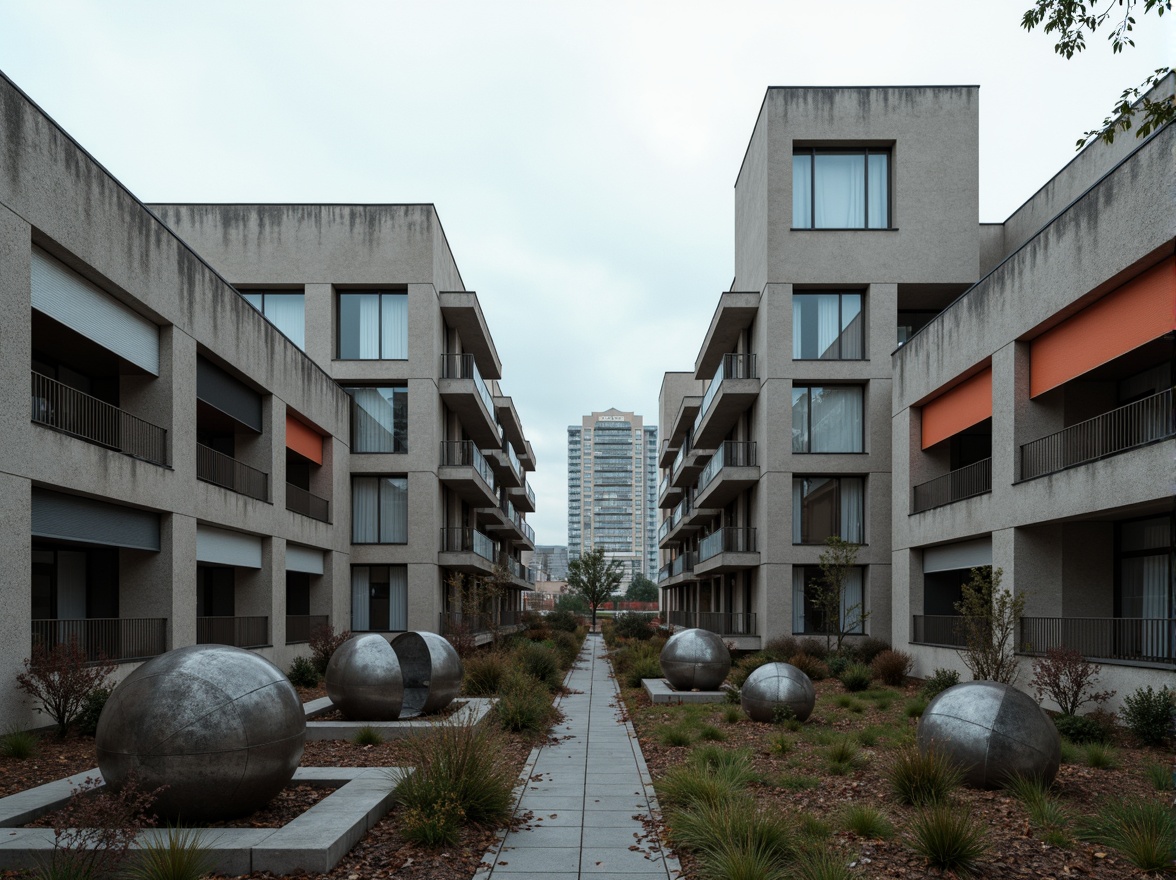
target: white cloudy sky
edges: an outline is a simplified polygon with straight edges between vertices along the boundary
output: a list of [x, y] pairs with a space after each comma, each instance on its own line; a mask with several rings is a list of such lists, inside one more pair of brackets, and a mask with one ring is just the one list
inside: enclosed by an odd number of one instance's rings
[[434, 202], [468, 287], [477, 290], [504, 365], [503, 389], [513, 396], [539, 459], [539, 511], [529, 517], [541, 543], [566, 543], [566, 427], [585, 413], [614, 406], [655, 418], [662, 372], [690, 368], [718, 296], [733, 276], [733, 183], [767, 85], [980, 84], [980, 220], [1001, 221], [1071, 157], [1076, 137], [1099, 122], [1121, 90], [1172, 59], [1174, 16], [1141, 18], [1136, 49], [1114, 57], [1101, 37], [1070, 63], [1054, 55], [1050, 37], [1018, 27], [1029, 0], [844, 0], [840, 2], [496, 2], [492, 0], [431, 0], [427, 2], [197, 2], [0, 0], [0, 68], [144, 201]]

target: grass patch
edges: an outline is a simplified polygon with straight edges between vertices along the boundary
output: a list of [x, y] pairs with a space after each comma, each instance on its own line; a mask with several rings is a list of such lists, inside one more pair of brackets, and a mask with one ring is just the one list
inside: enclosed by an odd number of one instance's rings
[[1142, 872], [1159, 872], [1170, 869], [1173, 857], [1176, 853], [1176, 816], [1165, 806], [1159, 803], [1137, 802], [1119, 802], [1104, 805], [1097, 815], [1079, 823], [1078, 837], [1082, 840], [1112, 847], [1117, 850]]
[[498, 700], [495, 704], [493, 712], [503, 730], [536, 734], [546, 731], [552, 721], [555, 712], [550, 695], [540, 683], [529, 674], [515, 670], [503, 679]]
[[855, 804], [847, 807], [844, 811], [841, 818], [841, 828], [865, 839], [889, 839], [893, 834], [893, 827], [883, 812], [871, 805]]
[[1082, 747], [1086, 765], [1096, 769], [1108, 770], [1116, 768], [1119, 763], [1118, 751], [1108, 744], [1096, 742], [1089, 742]]
[[664, 745], [677, 747], [688, 746], [692, 744], [694, 740], [692, 732], [681, 725], [664, 725], [657, 732], [657, 737]]
[[729, 705], [723, 710], [723, 720], [728, 724], [735, 724], [742, 720], [743, 716], [742, 710], [739, 706]]
[[831, 837], [833, 832], [829, 824], [808, 813], [800, 813], [797, 817], [797, 827], [800, 835], [811, 841], [824, 841]]
[[802, 774], [798, 774], [784, 773], [779, 776], [775, 783], [776, 787], [793, 791], [799, 791], [811, 789], [818, 787], [822, 782], [819, 778]]
[[946, 801], [951, 792], [961, 784], [962, 774], [958, 767], [942, 752], [933, 748], [923, 754], [915, 745], [908, 745], [898, 750], [885, 772], [891, 791], [900, 803], [915, 806], [928, 806]]
[[1076, 764], [1081, 761], [1083, 753], [1081, 749], [1071, 741], [1064, 737], [1060, 738], [1060, 760], [1062, 764]]
[[1174, 789], [1173, 771], [1163, 765], [1155, 763], [1151, 763], [1144, 767], [1144, 776], [1157, 791], [1170, 791]]
[[1040, 778], [1014, 775], [1007, 780], [1004, 787], [1024, 805], [1029, 815], [1031, 824], [1045, 834], [1053, 833], [1055, 840], [1059, 835], [1068, 841], [1064, 831], [1071, 823], [1072, 818], [1060, 801], [1050, 795], [1049, 786]]
[[785, 733], [779, 732], [769, 736], [769, 749], [773, 754], [786, 755], [793, 749], [793, 740]]
[[204, 835], [199, 829], [181, 828], [169, 825], [162, 840], [145, 839], [134, 860], [123, 876], [131, 880], [199, 880], [212, 872], [214, 865], [211, 855], [204, 845]]
[[911, 822], [911, 847], [934, 867], [969, 875], [975, 873], [979, 862], [987, 852], [984, 828], [970, 817], [968, 812], [948, 803], [943, 802], [920, 811]]
[[[705, 877], [755, 878], [782, 878], [784, 870], [796, 851], [792, 830], [785, 816], [779, 813], [759, 812], [751, 798], [744, 798], [720, 805], [699, 804], [672, 812], [669, 825], [671, 839], [675, 845], [699, 853]], [[732, 868], [740, 868], [737, 872], [726, 873]]]
[[856, 732], [855, 737], [860, 746], [869, 748], [877, 745], [882, 735], [883, 730], [877, 726], [871, 725]]
[[0, 757], [23, 760], [33, 757], [38, 751], [39, 740], [36, 734], [13, 727], [0, 736]]
[[383, 736], [378, 729], [369, 725], [364, 725], [357, 730], [353, 738], [353, 742], [358, 745], [381, 745], [384, 741]]
[[700, 739], [716, 742], [721, 742], [727, 740], [727, 734], [719, 728], [709, 724], [703, 724], [698, 729], [698, 735]]
[[854, 876], [845, 862], [845, 857], [832, 848], [823, 846], [807, 848], [800, 856], [793, 867], [791, 876], [799, 880], [849, 880]]
[[928, 701], [920, 696], [911, 699], [907, 701], [904, 708], [905, 717], [916, 719], [921, 717], [927, 707]]

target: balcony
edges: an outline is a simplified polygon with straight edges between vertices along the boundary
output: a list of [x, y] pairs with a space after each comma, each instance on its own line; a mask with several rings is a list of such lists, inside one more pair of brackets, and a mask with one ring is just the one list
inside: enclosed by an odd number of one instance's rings
[[658, 498], [658, 504], [659, 508], [668, 508], [672, 507], [681, 501], [684, 493], [684, 487], [672, 484], [671, 473], [667, 472], [663, 477], [659, 485]]
[[472, 441], [441, 441], [439, 480], [461, 498], [475, 507], [494, 506], [497, 502], [495, 476], [488, 460]]
[[325, 615], [286, 615], [286, 645], [308, 643], [311, 636], [316, 630], [326, 627], [329, 623], [329, 617]]
[[100, 618], [67, 620], [45, 619], [31, 621], [33, 647], [51, 649], [57, 645], [76, 641], [91, 663], [103, 660], [119, 663], [142, 661], [163, 653], [167, 650], [166, 618]]
[[1173, 389], [1169, 388], [1161, 392], [1118, 408], [1021, 446], [1020, 451], [1020, 480], [1025, 481], [1095, 461], [1176, 436], [1176, 421], [1173, 410]]
[[756, 370], [756, 356], [752, 354], [729, 353], [724, 356], [702, 399], [698, 414], [695, 419], [693, 429], [694, 445], [700, 448], [715, 448], [730, 431], [738, 417], [754, 402], [759, 392], [759, 383]]
[[480, 373], [472, 354], [442, 354], [442, 377], [440, 383], [440, 393], [447, 406], [456, 413], [466, 431], [480, 448], [500, 448], [502, 440], [496, 414], [494, 399]]
[[203, 444], [197, 443], [197, 475], [198, 479], [265, 502], [269, 502], [269, 474], [238, 461]]
[[912, 492], [911, 511], [912, 515], [991, 492], [991, 457], [960, 468], [942, 476], [913, 487]]
[[501, 379], [501, 363], [480, 306], [476, 293], [472, 291], [441, 291], [438, 295], [440, 309], [447, 325], [457, 330], [464, 348], [476, 358], [483, 374], [493, 379]]
[[1053, 647], [1069, 647], [1077, 650], [1089, 661], [1176, 668], [1176, 618], [1065, 618], [1021, 617], [1019, 624], [1017, 653], [1040, 656]]
[[162, 466], [167, 466], [166, 430], [129, 414], [114, 406], [34, 371], [32, 375], [32, 422], [123, 454]]
[[966, 640], [963, 618], [957, 615], [914, 615], [912, 622], [912, 644], [954, 648], [966, 647]]
[[724, 636], [757, 636], [757, 627], [756, 614], [751, 612], [707, 612], [674, 610], [668, 612], [668, 623], [675, 628], [700, 628]]
[[694, 571], [699, 577], [755, 567], [759, 565], [755, 528], [723, 527], [699, 541], [698, 560]]
[[758, 292], [725, 291], [721, 294], [695, 363], [696, 376], [703, 379], [716, 368], [724, 352], [729, 352], [736, 346], [743, 331], [752, 324], [758, 312], [762, 294]]
[[699, 476], [695, 492], [695, 505], [699, 508], [720, 508], [757, 483], [760, 475], [756, 454], [756, 443], [752, 441], [725, 441], [716, 451]]
[[679, 555], [669, 563], [661, 567], [658, 574], [658, 585], [669, 587], [693, 578], [684, 577], [693, 573], [696, 558], [696, 554], [691, 551]]
[[526, 512], [534, 512], [536, 509], [536, 497], [534, 491], [526, 480], [524, 475], [523, 484], [519, 487], [513, 487], [508, 490], [509, 496], [517, 508]]
[[330, 523], [330, 504], [328, 500], [315, 495], [291, 483], [287, 483], [286, 490], [286, 506], [288, 510], [321, 522]]
[[518, 581], [531, 585], [535, 584], [535, 574], [534, 570], [527, 567], [519, 561], [511, 558], [508, 562], [508, 567], [512, 576]]
[[197, 617], [197, 644], [221, 644], [244, 648], [256, 648], [270, 645], [269, 626], [269, 618], [265, 616], [236, 617], [232, 616], [218, 616], [214, 617]]
[[489, 574], [493, 572], [493, 567], [498, 554], [498, 544], [485, 534], [469, 527], [441, 528], [440, 565], [462, 572], [477, 574]]

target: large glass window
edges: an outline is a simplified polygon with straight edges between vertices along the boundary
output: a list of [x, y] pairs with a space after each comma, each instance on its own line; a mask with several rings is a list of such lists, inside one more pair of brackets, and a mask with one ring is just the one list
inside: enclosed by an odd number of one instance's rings
[[379, 632], [402, 631], [407, 630], [407, 565], [387, 565], [383, 566], [352, 566], [352, 611], [351, 630], [357, 632]]
[[338, 355], [340, 359], [408, 359], [407, 293], [372, 292], [340, 292], [338, 296]]
[[305, 298], [303, 292], [275, 291], [242, 291], [241, 295], [301, 349], [305, 350]]
[[792, 452], [797, 453], [858, 453], [863, 451], [863, 389], [859, 386], [794, 386], [792, 396]]
[[829, 537], [836, 536], [853, 543], [863, 543], [864, 504], [863, 479], [859, 477], [828, 477], [808, 476], [793, 478], [793, 544], [821, 544]]
[[345, 387], [344, 389], [353, 399], [351, 410], [351, 451], [357, 453], [407, 453], [407, 409], [408, 387]]
[[353, 533], [352, 542], [356, 544], [398, 544], [407, 543], [407, 477], [397, 476], [352, 477], [352, 517]]
[[821, 599], [821, 569], [817, 566], [793, 566], [793, 634], [821, 634], [838, 631], [857, 634], [864, 633], [863, 616], [865, 611], [863, 586], [864, 580], [862, 567], [851, 568], [847, 571], [840, 599], [839, 621], [827, 620], [827, 612]]
[[862, 297], [861, 293], [798, 293], [793, 295], [793, 359], [862, 359], [864, 355]]
[[806, 148], [795, 150], [793, 160], [793, 228], [839, 229], [886, 228], [890, 227], [889, 192], [889, 152], [882, 149], [832, 150]]

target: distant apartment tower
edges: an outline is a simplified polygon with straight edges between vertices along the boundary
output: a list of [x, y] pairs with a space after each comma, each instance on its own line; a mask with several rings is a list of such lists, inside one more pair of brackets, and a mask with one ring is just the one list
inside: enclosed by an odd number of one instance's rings
[[644, 426], [642, 416], [613, 409], [584, 416], [579, 427], [568, 426], [568, 557], [576, 559], [582, 551], [602, 546], [610, 559], [618, 559], [625, 564], [624, 584], [638, 571], [650, 577], [657, 571], [656, 515], [657, 491], [657, 426]]

